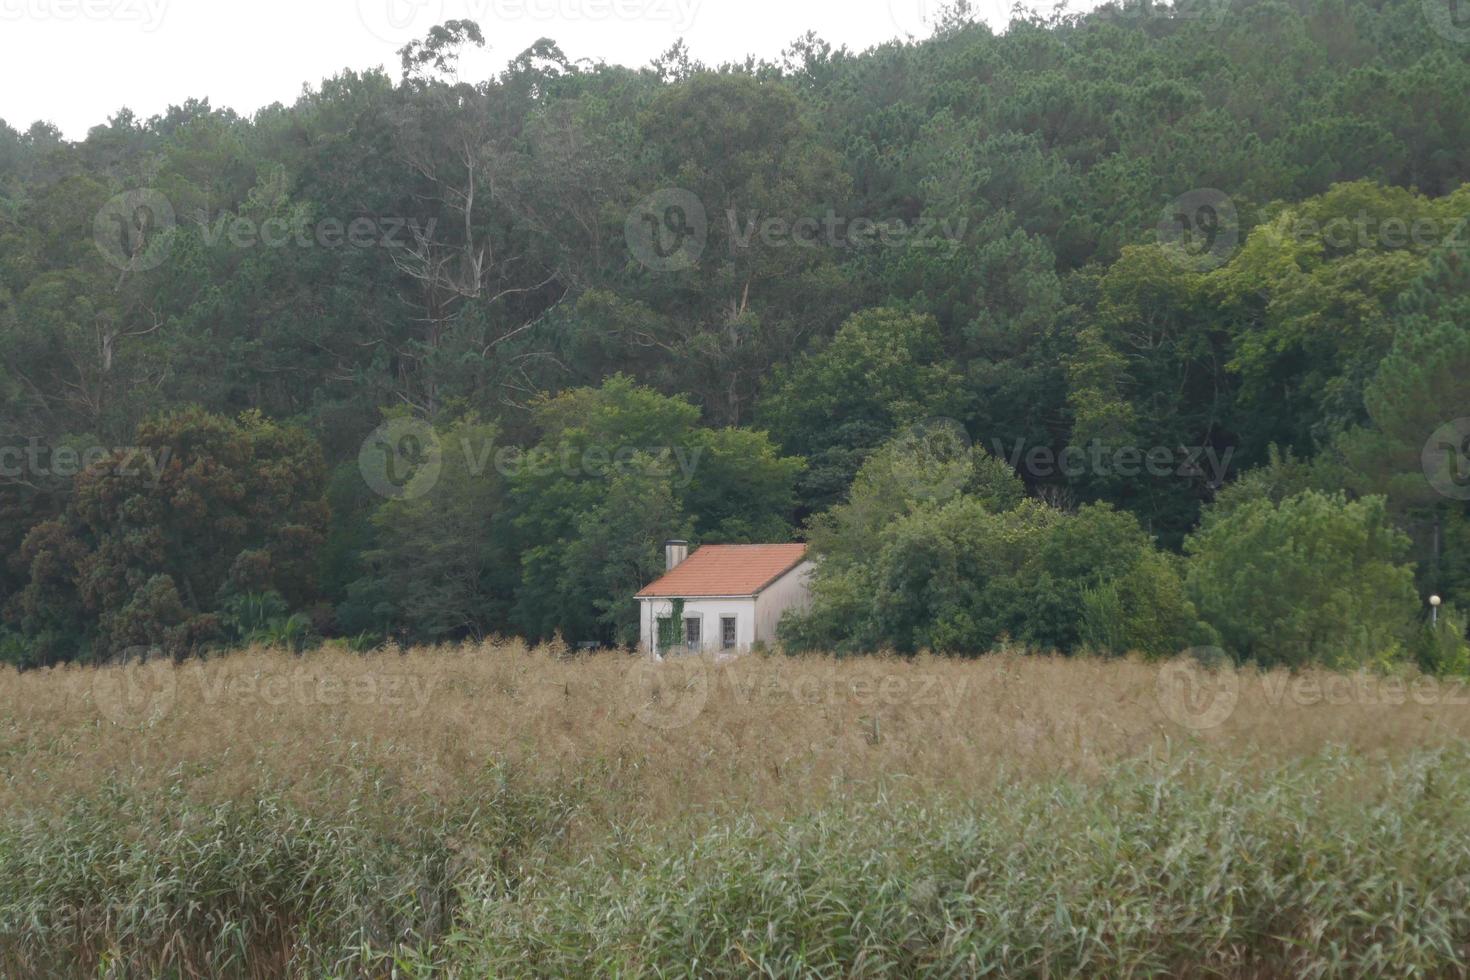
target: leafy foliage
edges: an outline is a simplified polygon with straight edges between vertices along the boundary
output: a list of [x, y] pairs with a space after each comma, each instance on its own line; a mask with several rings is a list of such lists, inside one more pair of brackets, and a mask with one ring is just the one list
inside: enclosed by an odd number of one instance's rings
[[[814, 536], [819, 558], [812, 611], [783, 623], [784, 636], [794, 647], [846, 651], [890, 649], [906, 653], [984, 651], [1010, 640], [1042, 648], [1072, 649], [1084, 641], [1100, 649], [1165, 654], [1179, 650], [1201, 631], [1193, 607], [1184, 595], [1177, 570], [1140, 529], [1135, 518], [1099, 503], [1070, 514], [1022, 496], [1019, 485], [998, 461], [975, 449], [936, 466], [924, 450], [897, 442], [876, 454], [857, 476], [851, 501], [836, 508]], [[1110, 597], [1104, 628], [1100, 595]]]
[[[1078, 526], [1123, 549], [1121, 557], [1079, 544], [1099, 565], [1056, 572], [1039, 557], [1008, 560], [910, 611], [846, 637], [857, 648], [898, 641], [980, 651], [1006, 633], [1049, 644], [1161, 650], [1195, 628], [1172, 587], [1175, 550], [1212, 515], [1260, 492], [1275, 502], [1307, 489], [1385, 496], [1388, 520], [1412, 537], [1417, 590], [1470, 605], [1470, 520], [1463, 500], [1427, 490], [1417, 456], [1436, 428], [1469, 414], [1464, 265], [1470, 59], [1411, 0], [1236, 2], [1220, 16], [1132, 1], [1080, 15], [1016, 15], [1002, 33], [950, 8], [932, 36], [851, 52], [806, 35], [777, 60], [705, 67], [678, 46], [643, 69], [575, 61], [543, 39], [490, 79], [459, 78], [458, 52], [486, 41], [480, 24], [450, 20], [404, 48], [398, 73], [346, 71], [248, 119], [190, 98], [147, 120], [124, 109], [74, 143], [44, 124], [0, 127], [0, 590], [7, 659], [31, 665], [157, 645], [178, 652], [243, 634], [214, 618], [230, 597], [275, 593], [317, 633], [445, 638], [507, 631], [606, 642], [627, 638], [627, 590], [655, 570], [657, 541], [676, 532], [697, 542], [788, 540], [804, 526], [832, 566], [821, 588], [866, 605], [986, 544], [963, 527], [980, 491], [890, 499], [858, 474], [883, 444], [943, 419], [1016, 470], [1036, 506], [984, 501], [988, 532], [1043, 542]], [[355, 474], [362, 443], [384, 417], [417, 419], [452, 441], [468, 426], [543, 473], [449, 466], [428, 498], [384, 503]], [[705, 217], [695, 257], [678, 269], [652, 269], [630, 235], [647, 203], [673, 192]], [[98, 475], [119, 447], [158, 447], [160, 425], [174, 451], [192, 453], [198, 502]], [[1207, 226], [1219, 260], [1201, 264], [1157, 233], [1192, 190], [1229, 198]], [[222, 434], [185, 447], [176, 419], [190, 413], [279, 433], [247, 452]], [[1176, 462], [1157, 471], [1035, 466], [1029, 459], [1072, 451], [1114, 460], [1161, 452]], [[620, 465], [564, 475], [556, 459], [626, 447]], [[843, 553], [913, 563], [874, 579]], [[240, 514], [239, 495], [259, 495], [261, 513]], [[1151, 630], [1153, 602], [1174, 610]], [[77, 450], [88, 466], [55, 465]]]
[[1248, 502], [1230, 513], [1208, 517], [1200, 531], [1189, 539], [1188, 588], [1206, 619], [1219, 630], [1227, 647], [1239, 656], [1270, 665], [1298, 666], [1315, 663], [1349, 666], [1390, 660], [1403, 653], [1417, 604], [1412, 571], [1403, 564], [1409, 540], [1390, 525], [1383, 497], [1351, 501], [1309, 490], [1276, 503], [1262, 499]]
[[315, 560], [329, 517], [322, 495], [325, 474], [319, 448], [304, 432], [272, 424], [251, 413], [234, 422], [188, 408], [139, 426], [135, 449], [114, 453], [81, 474], [64, 514], [33, 527], [19, 553], [29, 569], [29, 581], [11, 602], [25, 631], [39, 638], [43, 658], [63, 658], [66, 639], [104, 659], [136, 647], [159, 647], [177, 657], [220, 636], [219, 610], [234, 596], [274, 591], [295, 607], [315, 597]]

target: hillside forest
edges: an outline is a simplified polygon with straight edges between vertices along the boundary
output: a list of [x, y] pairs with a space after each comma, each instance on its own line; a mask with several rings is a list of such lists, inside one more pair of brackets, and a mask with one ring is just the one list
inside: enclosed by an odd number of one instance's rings
[[854, 52], [801, 36], [776, 60], [705, 66], [679, 44], [642, 69], [574, 60], [544, 39], [491, 78], [461, 78], [459, 54], [487, 42], [476, 22], [445, 22], [382, 68], [346, 70], [248, 118], [191, 98], [147, 120], [123, 109], [76, 142], [30, 119], [0, 124], [0, 662], [25, 668], [159, 653], [178, 658], [251, 643], [368, 647], [509, 635], [606, 646], [636, 641], [635, 592], [662, 571], [661, 543], [809, 541], [820, 561], [811, 611], [782, 623], [788, 650], [979, 654], [1004, 646], [1165, 656], [1196, 647], [1271, 666], [1415, 664], [1433, 672], [1470, 672], [1463, 611], [1470, 602], [1470, 42], [1418, 0], [1252, 0], [1172, 6], [1130, 1], [1088, 13], [1019, 14], [1000, 32], [953, 4], [932, 35]]

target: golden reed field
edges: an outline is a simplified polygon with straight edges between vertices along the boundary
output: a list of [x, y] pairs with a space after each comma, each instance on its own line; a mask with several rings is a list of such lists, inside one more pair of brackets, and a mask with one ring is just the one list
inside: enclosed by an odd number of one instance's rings
[[504, 642], [362, 655], [330, 648], [300, 656], [261, 648], [205, 661], [0, 674], [0, 977], [836, 976], [1467, 976], [1470, 965], [1470, 701], [1464, 685], [1422, 676], [1205, 670], [1189, 657], [1168, 663], [999, 653], [974, 660], [753, 656], [669, 661]]
[[565, 649], [509, 642], [359, 654], [329, 649], [300, 656], [259, 649], [201, 662], [0, 673], [0, 812], [43, 809], [94, 787], [104, 775], [143, 789], [169, 781], [201, 799], [248, 797], [263, 782], [304, 793], [322, 770], [436, 795], [454, 794], [457, 782], [490, 764], [523, 763], [543, 773], [595, 771], [652, 818], [705, 808], [754, 808], [779, 815], [876, 782], [918, 792], [973, 789], [997, 778], [1064, 775], [1091, 777], [1124, 760], [1195, 750], [1274, 762], [1336, 746], [1386, 755], [1470, 738], [1470, 698], [1462, 684], [1427, 677], [1204, 670], [1183, 659], [1170, 664], [1004, 653], [973, 660], [877, 658], [831, 659], [752, 655], [720, 664], [706, 658], [657, 664], [620, 652], [571, 657]]

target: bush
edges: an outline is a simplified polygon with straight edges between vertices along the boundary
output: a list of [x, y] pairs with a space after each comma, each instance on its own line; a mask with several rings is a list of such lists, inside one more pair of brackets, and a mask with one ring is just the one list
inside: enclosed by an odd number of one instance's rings
[[1071, 515], [1030, 499], [1000, 510], [978, 496], [963, 493], [942, 504], [921, 504], [883, 527], [864, 556], [819, 564], [811, 611], [783, 624], [783, 640], [796, 649], [874, 650], [985, 653], [1007, 637], [1037, 648], [1072, 650], [1085, 643], [1115, 653], [1140, 651], [1155, 655], [1175, 654], [1199, 636], [1200, 626], [1174, 566], [1156, 548], [1132, 516], [1095, 504]]
[[1342, 496], [1309, 491], [1274, 502], [1266, 497], [1250, 500], [1225, 513], [1207, 512], [1201, 530], [1186, 540], [1188, 589], [1203, 618], [1219, 632], [1225, 645], [1237, 656], [1267, 665], [1303, 666], [1314, 663], [1338, 666], [1393, 662], [1404, 655], [1419, 605], [1411, 569], [1402, 563], [1410, 542], [1389, 523], [1383, 497], [1371, 497], [1351, 502]]
[[1427, 623], [1416, 633], [1412, 651], [1414, 659], [1419, 668], [1427, 673], [1442, 676], [1470, 676], [1470, 644], [1466, 643], [1465, 620], [1462, 614], [1452, 606], [1445, 606], [1440, 610], [1437, 624]]

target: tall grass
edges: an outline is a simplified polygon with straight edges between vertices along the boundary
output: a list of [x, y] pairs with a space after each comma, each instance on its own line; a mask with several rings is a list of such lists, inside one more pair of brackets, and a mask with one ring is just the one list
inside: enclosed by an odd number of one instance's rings
[[1464, 976], [1470, 930], [1470, 755], [1461, 751], [1417, 754], [1394, 768], [1333, 752], [1264, 773], [1199, 766], [1128, 764], [1099, 784], [1064, 781], [1014, 782], [977, 800], [887, 800], [835, 805], [774, 829], [743, 818], [675, 845], [656, 829], [611, 842], [588, 860], [551, 867], [521, 894], [496, 893], [472, 903], [447, 961], [467, 975], [937, 976]]
[[7, 977], [76, 976], [317, 976], [376, 970], [399, 949], [417, 947], [447, 933], [455, 920], [460, 887], [469, 875], [508, 867], [511, 860], [551, 841], [564, 829], [570, 801], [529, 788], [503, 770], [487, 771], [450, 804], [393, 794], [351, 799], [336, 812], [313, 814], [277, 793], [202, 806], [176, 787], [161, 798], [142, 798], [111, 782], [47, 818], [16, 818], [0, 831], [0, 974]]
[[0, 673], [0, 976], [562, 975], [996, 973], [1037, 976], [1162, 973], [1373, 975], [1382, 971], [1465, 976], [1470, 717], [1463, 690], [1437, 689], [1431, 697], [1366, 696], [1341, 675], [1237, 675], [1231, 712], [1194, 727], [1167, 704], [1158, 664], [1003, 654], [976, 661], [757, 657], [656, 667], [615, 654], [575, 658], [562, 649], [492, 644], [362, 656], [338, 649], [299, 657], [263, 650], [187, 665]]
[[[368, 777], [436, 798], [453, 798], [466, 777], [503, 762], [573, 779], [592, 765], [616, 794], [616, 815], [636, 812], [657, 819], [715, 807], [749, 807], [771, 814], [794, 813], [876, 781], [901, 782], [920, 792], [946, 789], [967, 794], [997, 779], [1062, 773], [1090, 780], [1121, 760], [1193, 751], [1279, 762], [1338, 745], [1366, 752], [1396, 753], [1470, 738], [1470, 708], [1462, 688], [1432, 698], [1332, 696], [1340, 676], [1318, 671], [1298, 678], [1240, 672], [1238, 703], [1221, 724], [1197, 730], [1178, 724], [1161, 705], [1158, 664], [1004, 653], [977, 660], [747, 656], [729, 664], [658, 667], [615, 653], [573, 659], [564, 650], [505, 643], [362, 655], [330, 650], [299, 657], [260, 649], [170, 669], [167, 696], [129, 713], [119, 713], [120, 678], [155, 668], [59, 669], [19, 673], [0, 667], [0, 813], [44, 811], [113, 777], [142, 794], [179, 785], [196, 800], [252, 799], [266, 782], [303, 806], [316, 807], [373, 790]], [[1306, 682], [1318, 689], [1315, 697], [1290, 697], [1286, 686]]]

